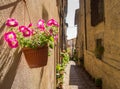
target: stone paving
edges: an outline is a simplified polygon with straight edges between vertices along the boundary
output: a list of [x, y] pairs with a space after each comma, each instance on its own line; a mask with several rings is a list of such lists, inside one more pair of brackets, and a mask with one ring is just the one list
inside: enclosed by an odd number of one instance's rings
[[96, 89], [96, 88], [93, 82], [90, 78], [88, 74], [86, 73], [84, 69], [79, 66], [76, 65], [74, 61], [70, 61], [65, 70], [64, 80], [63, 89]]

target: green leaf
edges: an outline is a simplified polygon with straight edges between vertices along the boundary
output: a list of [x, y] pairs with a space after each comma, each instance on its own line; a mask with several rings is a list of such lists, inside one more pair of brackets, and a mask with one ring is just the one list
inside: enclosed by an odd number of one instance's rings
[[53, 39], [55, 38], [51, 37], [48, 39], [53, 42], [55, 40]]
[[49, 46], [52, 50], [54, 47], [54, 46], [53, 42], [51, 42], [50, 41]]

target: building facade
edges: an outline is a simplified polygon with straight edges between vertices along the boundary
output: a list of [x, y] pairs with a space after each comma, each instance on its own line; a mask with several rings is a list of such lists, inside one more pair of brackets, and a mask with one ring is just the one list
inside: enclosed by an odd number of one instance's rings
[[66, 50], [67, 46], [67, 35], [66, 37], [67, 33], [67, 29], [68, 25], [66, 22], [67, 10], [68, 12], [67, 8], [68, 10], [68, 0], [56, 0], [57, 2], [59, 17], [60, 21], [59, 34], [59, 38], [58, 42], [59, 44], [57, 46], [58, 50], [57, 48], [58, 52], [57, 50], [58, 53], [57, 56], [58, 54], [57, 59], [57, 63], [61, 63], [60, 54], [61, 51]]
[[[77, 35], [77, 37], [76, 37], [76, 51], [78, 51], [76, 53], [77, 58], [80, 60], [80, 59], [83, 59], [83, 56], [84, 56], [83, 47], [85, 46], [83, 45], [83, 32], [82, 32], [82, 29], [80, 29], [82, 24], [83, 25], [81, 22], [82, 22], [81, 14], [80, 13], [81, 12], [81, 9], [80, 8], [79, 9], [76, 9], [76, 11], [75, 11], [75, 25], [77, 25], [77, 34], [79, 34], [79, 35]], [[80, 4], [79, 4], [80, 5]], [[80, 7], [80, 6], [79, 7]], [[78, 41], [79, 40], [79, 41]]]
[[68, 0], [60, 0], [62, 1], [58, 0], [57, 0], [58, 2], [59, 7], [58, 5], [59, 9], [59, 11], [60, 23], [61, 21], [60, 26], [60, 46], [61, 50], [67, 49], [66, 48], [66, 42], [67, 44], [66, 34], [67, 30], [66, 32], [67, 28], [66, 18], [67, 14], [68, 2]]
[[120, 4], [119, 0], [112, 1], [104, 0], [80, 0], [80, 18], [79, 23], [80, 25], [78, 33], [78, 38], [75, 40], [82, 43], [76, 44], [77, 49], [78, 47], [78, 51], [82, 49], [82, 53], [80, 52], [79, 56], [84, 53], [84, 64], [85, 68], [93, 78], [101, 78], [102, 80], [102, 89], [120, 89], [120, 65], [120, 50], [119, 52], [120, 46], [120, 30], [119, 32], [120, 26], [120, 19], [119, 14], [120, 8]]
[[70, 54], [71, 59], [74, 55], [75, 47], [76, 42], [76, 38], [72, 38], [72, 39], [67, 40], [67, 49], [71, 51], [69, 52]]

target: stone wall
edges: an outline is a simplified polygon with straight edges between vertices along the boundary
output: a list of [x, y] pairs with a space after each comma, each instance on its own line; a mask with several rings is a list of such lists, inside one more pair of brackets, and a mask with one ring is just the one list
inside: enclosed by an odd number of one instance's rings
[[72, 39], [67, 40], [67, 48], [70, 52], [69, 53], [71, 58], [76, 55], [74, 55], [75, 50], [76, 38], [72, 38]]
[[43, 18], [44, 19], [47, 21], [48, 19], [53, 18], [59, 21], [58, 13], [56, 4], [56, 0], [53, 0], [51, 3], [51, 0], [26, 0], [26, 3], [24, 2], [25, 0], [0, 0], [0, 89], [54, 89], [55, 87], [55, 77], [54, 79], [55, 73], [55, 67], [54, 54], [54, 50], [52, 50], [52, 54], [49, 58], [48, 61], [47, 66], [40, 68], [36, 68], [30, 69], [27, 64], [23, 55], [19, 48], [17, 49], [13, 49], [9, 48], [3, 40], [3, 35], [6, 30], [5, 23], [6, 19], [11, 17], [16, 18], [19, 22], [20, 25], [27, 25], [31, 22], [35, 23], [33, 24], [35, 25], [39, 19]]
[[[85, 19], [84, 18], [85, 15], [84, 14], [81, 10], [81, 13], [79, 14], [83, 14], [79, 17], [81, 18], [80, 21], [81, 26], [83, 23], [83, 26], [86, 24], [86, 27], [82, 27], [80, 27], [80, 31], [81, 30], [84, 29], [83, 34], [84, 36], [84, 42], [82, 43], [86, 43], [84, 45], [84, 63], [85, 69], [89, 72], [92, 77], [97, 78], [102, 78], [103, 84], [103, 88], [101, 89], [120, 89], [120, 65], [120, 51], [119, 53], [120, 47], [120, 33], [119, 28], [120, 30], [120, 24], [119, 20], [120, 20], [119, 14], [120, 6], [120, 1], [118, 0], [113, 0], [115, 1], [109, 0], [111, 1], [105, 0], [104, 1], [104, 13], [105, 17], [104, 21], [100, 22], [99, 24], [95, 26], [91, 26], [91, 11], [90, 0], [85, 0], [86, 2], [86, 23], [85, 22], [84, 24]], [[101, 60], [95, 57], [95, 51], [96, 43], [96, 39], [101, 39], [103, 40], [102, 44], [103, 44], [105, 50], [104, 53], [103, 57]], [[81, 6], [81, 8], [85, 8], [81, 5], [84, 5], [84, 2], [80, 2]], [[87, 29], [85, 34], [85, 28]], [[78, 41], [82, 40], [80, 39], [80, 37]], [[79, 1], [84, 1], [82, 0], [81, 0]], [[82, 19], [84, 19], [84, 21], [83, 20], [81, 20]], [[87, 48], [86, 46], [87, 44]], [[79, 34], [80, 36], [80, 33]]]
[[[77, 17], [77, 14], [75, 18], [76, 18], [77, 21], [76, 20], [77, 24], [77, 35], [78, 33], [76, 40], [76, 52], [77, 50], [76, 54], [79, 59], [83, 57], [83, 52], [84, 54], [83, 50], [84, 42], [83, 44], [84, 40], [83, 37], [84, 39], [83, 35], [84, 37], [83, 33], [84, 34], [83, 30], [84, 32], [84, 28], [85, 24], [84, 26], [84, 1], [82, 0], [80, 0], [80, 3], [83, 3], [83, 4], [79, 4], [80, 6], [79, 5], [80, 8], [76, 10], [80, 10], [78, 11], [78, 15]], [[79, 16], [79, 18], [77, 18], [78, 17]]]

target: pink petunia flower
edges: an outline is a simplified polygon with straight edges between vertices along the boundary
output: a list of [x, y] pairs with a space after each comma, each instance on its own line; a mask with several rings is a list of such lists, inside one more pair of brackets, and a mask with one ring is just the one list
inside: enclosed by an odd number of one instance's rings
[[19, 26], [19, 31], [22, 32], [26, 29], [28, 28], [25, 26]]
[[40, 30], [41, 31], [45, 31], [45, 27], [44, 22], [46, 22], [42, 19], [40, 19], [37, 24], [37, 26]]
[[11, 39], [7, 41], [9, 46], [12, 48], [14, 48], [18, 47], [18, 41], [15, 39]]
[[34, 30], [30, 28], [26, 28], [30, 31], [31, 36], [32, 35], [34, 34]]
[[31, 34], [33, 35], [37, 34], [36, 33], [34, 29], [31, 29]]
[[54, 37], [54, 39], [56, 42], [58, 38], [58, 34], [57, 33]]
[[53, 30], [51, 28], [49, 31], [50, 35], [53, 35]]
[[53, 25], [59, 27], [59, 25], [57, 21], [53, 19], [50, 19], [49, 21], [48, 19], [47, 26], [52, 26]]
[[7, 22], [6, 20], [6, 25], [9, 27], [14, 27], [18, 26], [18, 21], [16, 19], [12, 18], [8, 18]]
[[59, 27], [59, 26], [58, 22], [54, 20], [54, 21], [53, 25], [57, 27]]
[[7, 42], [8, 41], [12, 39], [16, 39], [16, 34], [12, 31], [8, 32], [4, 34], [4, 38]]
[[32, 26], [34, 24], [30, 23], [28, 26], [28, 28]]
[[53, 19], [52, 19], [47, 22], [47, 26], [52, 26], [53, 24]]
[[32, 35], [32, 33], [30, 29], [28, 28], [26, 28], [26, 29], [22, 31], [24, 37], [28, 37]]

